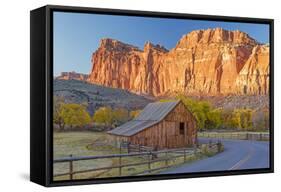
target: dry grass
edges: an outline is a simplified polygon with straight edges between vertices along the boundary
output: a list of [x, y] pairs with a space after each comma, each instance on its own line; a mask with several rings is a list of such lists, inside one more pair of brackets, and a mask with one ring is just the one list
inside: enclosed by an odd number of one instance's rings
[[[107, 136], [105, 133], [99, 132], [64, 132], [60, 133], [54, 133], [54, 157], [55, 159], [68, 156], [71, 154], [74, 156], [92, 156], [101, 155], [116, 154], [120, 153], [119, 148], [116, 148], [110, 145], [106, 144]], [[114, 166], [119, 164], [119, 158], [112, 158], [110, 159], [88, 160], [74, 162], [73, 167], [74, 171], [88, 170], [94, 168], [103, 167]], [[119, 168], [113, 169], [75, 174], [72, 179], [104, 178], [107, 177], [114, 177], [119, 176]], [[126, 167], [122, 168], [122, 176], [135, 175], [148, 169], [148, 164], [144, 164], [142, 165]], [[122, 157], [122, 164], [129, 164], [143, 162], [149, 160], [145, 156], [141, 157]], [[54, 174], [67, 173], [69, 170], [69, 163], [56, 163], [54, 166]], [[207, 157], [215, 153], [205, 152], [203, 153], [199, 153], [196, 155], [187, 155], [185, 164], [186, 163], [190, 162]], [[184, 163], [184, 157], [178, 157], [168, 161], [168, 166], [175, 166]], [[159, 168], [167, 166], [165, 161], [164, 161], [157, 162], [151, 163], [151, 169]], [[54, 177], [54, 180], [68, 180], [69, 176], [67, 175], [62, 176]], [[157, 159], [165, 158], [165, 154], [159, 154]], [[144, 174], [157, 174], [157, 171], [149, 173]], [[170, 157], [179, 154], [169, 154], [168, 157]], [[121, 153], [126, 153], [126, 151], [121, 151]]]

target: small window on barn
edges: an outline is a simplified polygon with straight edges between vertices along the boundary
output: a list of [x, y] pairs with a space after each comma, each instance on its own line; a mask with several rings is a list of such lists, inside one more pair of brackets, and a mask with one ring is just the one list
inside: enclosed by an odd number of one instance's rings
[[185, 133], [184, 128], [184, 122], [180, 122], [179, 127], [179, 131], [180, 135], [184, 135], [185, 134], [184, 131]]

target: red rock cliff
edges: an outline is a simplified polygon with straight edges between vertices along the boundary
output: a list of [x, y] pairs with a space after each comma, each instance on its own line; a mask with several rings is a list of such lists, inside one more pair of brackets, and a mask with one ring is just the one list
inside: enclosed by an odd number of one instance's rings
[[70, 72], [62, 72], [60, 73], [62, 74], [54, 79], [65, 80], [74, 80], [87, 81], [88, 77], [88, 75], [74, 72], [74, 71]]
[[253, 95], [267, 94], [269, 91], [269, 47], [264, 45], [263, 46], [257, 45], [259, 46], [254, 47], [251, 54], [249, 58], [239, 73], [239, 74], [236, 80], [236, 85], [238, 93], [243, 94], [255, 94]]
[[169, 51], [159, 45], [154, 45], [148, 42], [145, 45], [143, 51], [136, 47], [111, 39], [102, 39], [99, 48], [92, 56], [92, 69], [88, 81], [94, 83], [112, 87], [125, 89], [133, 92], [157, 96], [170, 94], [181, 93], [192, 95], [197, 94], [208, 95], [231, 94], [268, 94], [269, 62], [269, 51], [268, 47], [259, 45], [256, 41], [245, 33], [238, 31], [229, 31], [219, 28], [214, 29], [202, 30], [193, 31], [182, 37], [174, 48]]

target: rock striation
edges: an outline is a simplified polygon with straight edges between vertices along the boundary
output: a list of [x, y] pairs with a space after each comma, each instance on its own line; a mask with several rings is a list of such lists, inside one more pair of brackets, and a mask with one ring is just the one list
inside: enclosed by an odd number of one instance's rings
[[181, 93], [188, 95], [245, 95], [268, 94], [269, 80], [269, 46], [262, 45], [245, 33], [240, 31], [230, 31], [219, 28], [214, 29], [200, 30], [193, 31], [185, 35], [181, 38], [173, 49], [169, 50], [160, 45], [155, 45], [149, 42], [145, 43], [143, 50], [131, 45], [126, 44], [114, 39], [102, 39], [99, 48], [92, 54], [92, 69], [89, 75], [88, 82], [115, 88], [119, 88], [140, 94], [156, 96], [172, 95]]

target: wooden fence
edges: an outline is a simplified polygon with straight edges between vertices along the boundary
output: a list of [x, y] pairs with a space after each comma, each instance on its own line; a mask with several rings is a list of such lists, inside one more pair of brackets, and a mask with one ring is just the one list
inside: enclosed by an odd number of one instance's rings
[[[174, 160], [177, 158], [181, 157], [183, 158], [182, 163], [186, 163], [188, 155], [196, 155], [197, 153], [201, 153], [201, 148], [195, 148], [190, 148], [170, 149], [157, 151], [143, 152], [135, 152], [120, 154], [115, 154], [99, 156], [86, 156], [74, 157], [71, 155], [68, 157], [58, 159], [54, 159], [53, 163], [68, 163], [69, 167], [68, 172], [56, 174], [53, 175], [56, 177], [68, 175], [70, 180], [74, 178], [73, 176], [77, 174], [89, 172], [93, 172], [97, 171], [106, 170], [118, 169], [118, 176], [124, 176], [122, 169], [126, 167], [138, 166], [142, 165], [146, 165], [147, 169], [140, 172], [136, 172], [129, 175], [140, 175], [162, 170], [170, 167], [175, 166], [170, 164], [169, 165], [169, 161]], [[91, 169], [83, 170], [75, 170], [73, 162], [89, 160], [108, 159], [118, 159], [118, 165], [109, 166], [103, 167], [96, 167]], [[214, 151], [216, 153], [222, 151], [222, 145], [220, 141], [216, 143], [210, 143], [206, 145], [210, 151]], [[127, 157], [146, 157], [143, 162], [133, 163], [123, 163], [123, 159]], [[165, 162], [163, 167], [152, 168], [152, 164], [157, 162]], [[162, 154], [162, 157], [159, 156]]]
[[120, 144], [120, 154], [122, 149], [126, 149], [127, 151], [127, 153], [137, 152], [141, 153], [139, 152], [147, 152], [156, 151], [157, 149], [153, 147], [146, 146], [134, 144], [130, 143], [131, 142], [122, 141]]
[[268, 141], [270, 137], [269, 134], [270, 133], [264, 133], [246, 132], [198, 132], [198, 136], [201, 137], [213, 138], [224, 139], [230, 139], [247, 140], [251, 140], [264, 141]]

